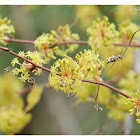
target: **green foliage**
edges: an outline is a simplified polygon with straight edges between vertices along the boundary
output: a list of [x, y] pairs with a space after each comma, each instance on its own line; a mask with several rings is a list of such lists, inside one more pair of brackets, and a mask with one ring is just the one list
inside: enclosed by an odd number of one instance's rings
[[37, 86], [38, 85], [34, 86], [30, 92], [27, 96], [27, 105], [25, 109], [26, 113], [27, 112], [34, 108], [34, 107], [40, 100], [43, 89], [43, 87]]
[[9, 73], [7, 74], [6, 74], [0, 77], [0, 107], [4, 106], [8, 106], [12, 104], [14, 104], [21, 107], [21, 109], [24, 105], [24, 103], [22, 99], [18, 93], [19, 90], [23, 88], [23, 84]]

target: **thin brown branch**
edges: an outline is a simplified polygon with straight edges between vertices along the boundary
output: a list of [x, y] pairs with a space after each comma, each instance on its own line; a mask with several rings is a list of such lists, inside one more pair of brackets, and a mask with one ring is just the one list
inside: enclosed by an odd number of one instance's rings
[[[34, 44], [34, 41], [32, 40], [24, 40], [16, 39], [8, 38], [3, 39], [8, 42], [24, 43], [25, 44]], [[87, 45], [88, 45], [88, 41], [67, 41], [63, 42], [58, 42], [57, 45], [61, 45], [72, 44]], [[123, 43], [113, 43], [114, 46], [124, 46], [124, 47], [128, 45], [129, 44]], [[140, 47], [140, 44], [132, 44], [129, 46], [134, 47]]]
[[25, 94], [26, 93], [31, 91], [33, 87], [30, 86], [24, 89], [19, 91], [18, 94], [21, 95]]
[[90, 134], [91, 135], [96, 135], [104, 131], [105, 124], [109, 121], [109, 118], [107, 116], [101, 124], [99, 128], [95, 131]]
[[[4, 47], [0, 46], [0, 50], [1, 49], [8, 52], [17, 57], [30, 63], [34, 65], [34, 67], [37, 67], [42, 69], [43, 70], [48, 71], [46, 72], [51, 72], [51, 70], [42, 66], [39, 65], [21, 56], [15, 53], [9, 49]], [[102, 81], [103, 82], [100, 82], [89, 80], [84, 79], [81, 81], [95, 84], [98, 84], [104, 86], [113, 90], [124, 96], [128, 98], [132, 98], [131, 97], [121, 91], [110, 85], [109, 85], [106, 83]]]
[[[114, 46], [121, 46], [125, 47], [129, 44], [123, 43], [113, 43]], [[140, 45], [140, 44], [132, 44], [128, 46], [134, 47], [138, 47], [139, 49]]]
[[28, 44], [34, 44], [34, 41], [30, 40], [25, 40], [17, 39], [9, 38], [5, 38], [4, 41], [11, 42], [21, 43]]
[[[30, 86], [28, 87], [27, 87], [19, 91], [18, 92], [19, 95], [22, 95], [31, 91], [33, 87], [34, 86]], [[44, 88], [48, 88], [52, 86], [48, 83], [44, 83], [39, 85], [37, 85]]]
[[124, 96], [128, 98], [132, 98], [131, 97], [123, 92], [112, 86], [102, 81], [103, 82], [100, 82], [89, 80], [84, 79], [81, 81], [86, 82], [96, 84], [98, 84], [104, 86], [113, 90]]
[[28, 62], [32, 64], [32, 66], [33, 64], [35, 68], [36, 67], [41, 68], [41, 69], [46, 71], [51, 72], [51, 70], [42, 66], [39, 65], [31, 61], [26, 58], [23, 57], [19, 55], [7, 48], [0, 46], [0, 50], [1, 49], [10, 53], [15, 56]]

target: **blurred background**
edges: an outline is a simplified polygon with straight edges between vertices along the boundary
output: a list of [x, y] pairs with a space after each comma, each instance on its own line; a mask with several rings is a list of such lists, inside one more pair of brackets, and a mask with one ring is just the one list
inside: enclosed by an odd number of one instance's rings
[[[59, 25], [64, 25], [68, 24], [73, 25], [71, 29], [74, 33], [78, 33], [80, 36], [80, 40], [87, 40], [88, 38], [86, 30], [89, 25], [91, 25], [92, 21], [98, 17], [108, 16], [110, 22], [114, 22], [116, 24], [122, 20], [131, 18], [131, 21], [139, 25], [140, 21], [140, 6], [135, 6], [139, 9], [135, 12], [132, 5], [127, 6], [0, 6], [0, 15], [2, 18], [7, 17], [11, 20], [16, 32], [13, 38], [21, 39], [34, 40], [43, 33], [49, 33], [52, 29], [56, 30]], [[31, 121], [24, 129], [20, 134], [40, 134], [47, 135], [64, 134], [68, 135], [73, 134], [73, 135], [88, 134], [106, 134], [110, 135], [121, 134], [120, 122], [112, 119], [106, 120], [108, 111], [105, 106], [102, 105], [103, 111], [98, 112], [94, 110], [94, 104], [87, 102], [83, 102], [75, 106], [73, 105], [76, 100], [75, 98], [67, 98], [67, 95], [62, 92], [57, 92], [52, 88], [44, 88], [42, 96], [40, 102], [36, 106], [31, 112], [33, 116]], [[0, 73], [2, 76], [3, 71], [6, 67], [10, 66], [11, 61], [14, 57], [10, 54], [6, 54], [4, 55], [0, 55]], [[22, 50], [26, 51], [28, 50], [33, 51], [34, 49], [33, 45], [28, 44], [14, 43], [9, 43], [8, 46], [10, 48], [15, 52]], [[35, 77], [37, 83], [43, 83], [48, 81], [48, 72], [43, 72], [41, 77]], [[131, 134], [140, 134], [140, 126], [134, 120], [134, 125]], [[87, 46], [81, 46], [74, 53], [70, 54], [74, 59], [74, 55], [85, 48], [90, 48]], [[103, 129], [101, 128], [105, 121], [104, 129], [100, 132], [97, 130]], [[53, 64], [54, 60], [52, 60], [48, 68]], [[79, 18], [77, 21], [77, 16]], [[26, 87], [29, 85], [25, 85]]]

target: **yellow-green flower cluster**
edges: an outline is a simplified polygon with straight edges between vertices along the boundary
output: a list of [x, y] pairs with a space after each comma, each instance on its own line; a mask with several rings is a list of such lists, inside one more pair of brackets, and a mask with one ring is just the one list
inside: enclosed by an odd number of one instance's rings
[[[115, 97], [115, 100], [113, 101], [113, 105], [107, 105], [108, 109], [110, 110], [108, 114], [109, 117], [114, 119], [117, 120], [124, 120], [125, 118], [126, 112], [131, 112], [131, 114], [136, 113], [136, 108], [135, 103], [137, 102], [138, 98], [139, 94], [138, 96], [139, 90], [136, 94], [132, 94], [132, 92], [134, 92], [139, 88], [140, 76], [140, 75], [135, 73], [135, 72], [131, 70], [131, 71], [128, 72], [125, 77], [120, 80], [118, 84], [118, 86], [122, 89], [119, 89], [131, 97], [133, 98], [131, 99], [129, 99], [121, 95]], [[136, 98], [137, 96], [137, 100]]]
[[86, 28], [92, 24], [93, 17], [94, 18], [99, 17], [100, 13], [100, 11], [96, 5], [92, 6], [94, 5], [77, 5], [79, 6], [75, 6], [76, 10], [76, 13], [77, 17], [79, 20], [82, 28]]
[[[101, 81], [101, 79], [99, 75], [101, 75], [104, 65], [104, 61], [103, 61], [99, 59], [99, 55], [94, 52], [95, 51], [89, 50], [84, 50], [84, 53], [80, 52], [80, 53], [75, 56], [77, 57], [75, 57], [77, 61], [74, 61], [71, 57], [65, 56], [67, 58], [65, 58], [61, 60], [60, 59], [56, 62], [55, 62], [54, 66], [51, 67], [51, 73], [49, 79], [50, 84], [58, 91], [59, 90], [63, 90], [64, 92], [71, 93], [76, 93], [80, 91], [81, 79], [85, 78], [93, 80], [94, 79], [98, 81]], [[89, 83], [84, 83], [83, 86], [88, 86], [90, 87]], [[88, 99], [87, 95], [85, 98], [85, 96], [82, 98]], [[96, 89], [96, 87], [92, 87], [92, 89]], [[82, 97], [79, 93], [78, 95]], [[89, 93], [88, 95], [90, 95]]]
[[[69, 25], [65, 25], [67, 26], [59, 26], [58, 31], [53, 30], [52, 29], [50, 34], [45, 34], [45, 33], [36, 39], [34, 43], [37, 48], [43, 52], [45, 52], [45, 53], [49, 58], [56, 59], [55, 54], [61, 56], [63, 56], [66, 55], [69, 51], [70, 53], [73, 52], [76, 48], [77, 50], [78, 44], [67, 44], [65, 49], [64, 45], [63, 47], [61, 47], [56, 43], [60, 42], [62, 43], [66, 41], [70, 41], [79, 40], [79, 38], [78, 34], [74, 33], [72, 33], [72, 31], [70, 29]], [[53, 46], [55, 47], [52, 47]]]
[[130, 114], [130, 115], [134, 115], [133, 114], [137, 116], [137, 117], [140, 116], [140, 94], [138, 89], [136, 93], [132, 93], [131, 96], [132, 97], [128, 99], [130, 100], [124, 104], [127, 105], [131, 105], [131, 109], [129, 110]]
[[50, 34], [46, 34], [44, 33], [36, 39], [34, 43], [35, 44], [35, 48], [36, 47], [43, 53], [44, 51], [45, 55], [46, 53], [48, 57], [53, 59], [57, 58], [54, 56], [53, 49], [54, 48], [50, 48], [51, 46], [56, 44], [58, 41], [58, 39], [53, 36], [55, 35]]
[[23, 88], [23, 86], [21, 82], [17, 79], [10, 73], [8, 73], [0, 77], [0, 107], [6, 106], [10, 106], [11, 104], [16, 105], [20, 107], [23, 107], [24, 103], [22, 99], [18, 93], [17, 92]]
[[[18, 69], [17, 67], [12, 70], [12, 73], [16, 75], [19, 75], [17, 74], [21, 73], [21, 77], [19, 79], [24, 82], [30, 78], [30, 73], [34, 73], [34, 74], [39, 76], [41, 74], [42, 70], [43, 69], [37, 68], [35, 70], [35, 68], [32, 64], [25, 61], [21, 63], [19, 62], [18, 58], [14, 58], [11, 63], [14, 68], [16, 64], [20, 66], [19, 67]], [[32, 52], [28, 51], [29, 52], [24, 53], [24, 51], [20, 51], [18, 54], [23, 57], [28, 59], [37, 64], [41, 66], [43, 66], [44, 62], [45, 63], [47, 62], [43, 59], [42, 54], [36, 51]]]
[[131, 71], [128, 72], [125, 77], [120, 80], [118, 84], [119, 87], [125, 89], [127, 89], [128, 91], [135, 92], [139, 87], [140, 89], [140, 84], [139, 86], [140, 80], [140, 74], [136, 74], [135, 72], [131, 70]]
[[[129, 99], [121, 95], [117, 96], [116, 95], [112, 95], [112, 97], [110, 99], [111, 102], [107, 105], [108, 110], [109, 108], [108, 116], [113, 119], [123, 121], [125, 118], [127, 111], [128, 113], [130, 108], [131, 108], [130, 104], [129, 106], [125, 106], [125, 104], [128, 100]], [[123, 91], [125, 93], [127, 93], [127, 95], [131, 96], [131, 93], [129, 91], [122, 89], [120, 90]]]
[[21, 108], [17, 107], [10, 107], [6, 106], [8, 107], [1, 107], [0, 110], [0, 130], [5, 133], [9, 134], [13, 134], [18, 133], [30, 122], [31, 118], [32, 117], [30, 113], [25, 113]]
[[41, 87], [36, 85], [32, 88], [31, 92], [27, 95], [27, 105], [25, 109], [26, 113], [27, 112], [34, 108], [36, 104], [40, 101], [41, 95], [42, 95], [43, 87]]
[[0, 19], [0, 43], [5, 44], [3, 45], [7, 45], [7, 43], [8, 42], [4, 41], [4, 38], [8, 37], [6, 36], [15, 32], [13, 25], [11, 25], [11, 20], [9, 20], [6, 18], [3, 19]]
[[64, 26], [59, 26], [58, 29], [57, 33], [55, 30], [52, 30], [51, 33], [57, 38], [58, 38], [60, 42], [69, 41], [75, 40], [79, 40], [79, 38], [78, 34], [74, 33], [72, 33], [72, 30], [71, 32], [70, 28], [68, 24]]
[[22, 96], [19, 95], [19, 91], [22, 90], [23, 86], [21, 82], [14, 77], [11, 73], [8, 73], [0, 77], [0, 131], [4, 133], [5, 134], [14, 134], [18, 133], [28, 124], [31, 119], [31, 114], [29, 113], [25, 113], [24, 108], [24, 101], [22, 97]]
[[62, 60], [60, 59], [57, 61], [55, 63], [51, 68], [51, 72], [49, 76], [49, 81], [50, 83], [57, 91], [60, 90], [64, 91], [66, 93], [76, 93], [78, 88], [82, 83], [81, 79], [83, 79], [84, 75], [82, 73], [79, 69], [79, 66], [76, 61], [75, 62], [72, 58], [68, 57], [67, 58], [63, 58]]
[[[60, 41], [58, 42], [72, 41], [76, 41], [80, 39], [79, 35], [76, 33], [72, 33], [72, 30], [71, 32], [70, 28], [68, 24], [64, 26], [60, 26], [59, 25], [58, 30], [57, 32], [53, 30], [50, 32]], [[64, 51], [67, 55], [68, 52], [71, 53], [75, 51], [78, 47], [80, 45], [76, 44], [66, 44], [66, 48], [61, 51]], [[59, 55], [59, 53], [56, 54]], [[60, 46], [59, 47], [60, 49]]]
[[[140, 28], [139, 26], [135, 24], [130, 22], [131, 21], [126, 21], [124, 22], [119, 25], [120, 37], [121, 38], [123, 43], [126, 43], [130, 41], [130, 39], [134, 33], [134, 32]], [[138, 38], [139, 34], [138, 32], [134, 37], [133, 40]]]
[[118, 42], [119, 38], [119, 32], [115, 29], [115, 25], [114, 24], [109, 22], [108, 19], [108, 17], [104, 17], [103, 20], [100, 20], [98, 17], [96, 21], [93, 21], [93, 24], [91, 28], [90, 26], [87, 30], [87, 33], [90, 35], [89, 38], [88, 42], [90, 46], [91, 46], [93, 50], [101, 50], [99, 49], [103, 46], [108, 46], [113, 44], [111, 43]]
[[90, 79], [94, 77], [92, 76], [97, 76], [98, 73], [98, 76], [101, 75], [104, 65], [104, 61], [100, 60], [99, 58], [99, 54], [97, 53], [94, 52], [96, 51], [88, 50], [84, 50], [84, 53], [80, 52], [80, 53], [75, 56], [77, 57], [75, 57], [79, 64], [81, 70], [86, 77], [86, 78], [90, 78]]

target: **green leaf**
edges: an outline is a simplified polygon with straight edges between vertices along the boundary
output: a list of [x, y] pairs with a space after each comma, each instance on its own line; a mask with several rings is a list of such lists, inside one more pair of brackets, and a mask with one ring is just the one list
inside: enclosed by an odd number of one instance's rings
[[28, 93], [27, 100], [27, 105], [25, 109], [26, 113], [27, 112], [34, 108], [34, 107], [40, 100], [42, 94], [43, 88], [44, 87], [36, 86], [38, 85], [34, 86], [29, 94]]

